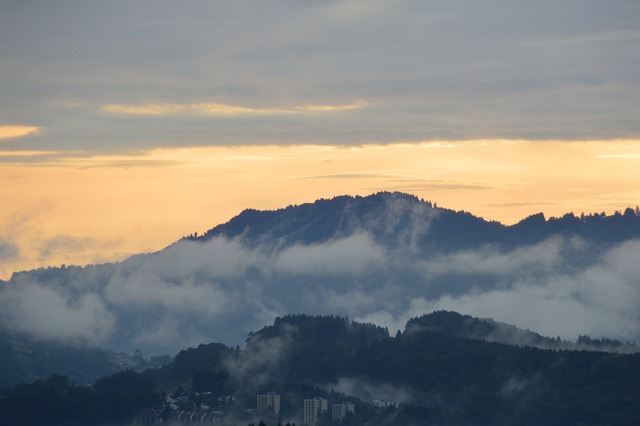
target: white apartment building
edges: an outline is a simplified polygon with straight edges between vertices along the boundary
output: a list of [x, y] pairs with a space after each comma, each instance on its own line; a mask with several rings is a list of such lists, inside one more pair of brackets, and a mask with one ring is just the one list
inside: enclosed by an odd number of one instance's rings
[[314, 397], [313, 399], [304, 399], [303, 420], [303, 425], [314, 425], [317, 421], [320, 414], [328, 411], [328, 400], [321, 397]]
[[344, 402], [340, 404], [332, 404], [332, 423], [338, 423], [342, 421], [348, 413], [355, 413], [355, 404], [348, 402]]
[[278, 416], [280, 412], [280, 395], [273, 393], [269, 393], [262, 395], [257, 395], [257, 412], [266, 412], [273, 413]]

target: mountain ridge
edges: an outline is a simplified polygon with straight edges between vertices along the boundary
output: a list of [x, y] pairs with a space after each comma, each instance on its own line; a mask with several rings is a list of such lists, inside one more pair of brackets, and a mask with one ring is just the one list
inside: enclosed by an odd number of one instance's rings
[[483, 317], [488, 316], [548, 335], [561, 335], [564, 340], [574, 340], [579, 336], [638, 341], [640, 324], [634, 309], [640, 301], [636, 278], [640, 273], [635, 255], [640, 249], [640, 211], [629, 208], [610, 216], [596, 214], [545, 219], [543, 214], [533, 215], [509, 226], [475, 217], [469, 212], [449, 210], [407, 194], [383, 192], [364, 197], [342, 196], [270, 211], [246, 210], [226, 223], [218, 225], [201, 236], [189, 235], [157, 252], [133, 256], [121, 262], [80, 267], [45, 268], [15, 273], [9, 281], [0, 282], [0, 306], [7, 327], [34, 337], [93, 345], [130, 353], [137, 349], [151, 355], [163, 355], [200, 342], [214, 340], [240, 345], [249, 332], [288, 312], [344, 315], [397, 330], [410, 318], [439, 309], [452, 310]]
[[[55, 375], [47, 380], [0, 391], [0, 415], [9, 425], [36, 424], [78, 424], [77, 419], [89, 414], [96, 418], [91, 424], [114, 424], [116, 420], [128, 424], [137, 418], [143, 422], [168, 422], [181, 419], [183, 414], [235, 424], [301, 422], [304, 398], [319, 397], [327, 399], [329, 406], [347, 401], [355, 406], [354, 413], [342, 424], [353, 425], [393, 424], [397, 425], [434, 424], [471, 425], [499, 424], [503, 425], [636, 424], [640, 414], [640, 354], [621, 354], [569, 350], [545, 350], [461, 337], [465, 334], [474, 334], [482, 324], [492, 325], [491, 321], [445, 311], [437, 311], [408, 321], [404, 330], [393, 337], [375, 324], [357, 322], [345, 317], [294, 314], [276, 318], [272, 324], [251, 333], [244, 348], [232, 348], [219, 343], [202, 344], [180, 351], [171, 364], [139, 374], [129, 370], [99, 379], [93, 387], [73, 386], [63, 377]], [[280, 412], [276, 413], [256, 410], [256, 396], [270, 392], [280, 396]], [[317, 424], [331, 424], [331, 417], [327, 416]], [[67, 410], [54, 410], [55, 406], [66, 406]]]
[[[496, 221], [483, 219], [463, 210], [457, 211], [440, 207], [430, 201], [426, 201], [413, 195], [399, 192], [381, 192], [367, 196], [350, 196], [344, 195], [274, 210], [246, 209], [225, 223], [215, 226], [199, 236], [192, 234], [183, 238], [198, 241], [207, 241], [216, 237], [237, 238], [252, 245], [268, 239], [289, 243], [293, 242], [314, 243], [354, 233], [368, 224], [370, 230], [376, 227], [387, 230], [383, 223], [372, 221], [372, 216], [385, 213], [384, 209], [391, 205], [401, 207], [396, 223], [391, 224], [393, 230], [398, 230], [412, 221], [441, 222], [431, 238], [436, 238], [441, 246], [444, 239], [440, 234], [450, 231], [455, 225], [458, 232], [463, 232], [469, 237], [482, 239], [482, 243], [500, 243], [505, 246], [513, 246], [515, 240], [531, 244], [560, 233], [589, 238], [606, 238], [608, 243], [619, 242], [640, 236], [640, 209], [628, 207], [623, 211], [608, 216], [603, 213], [583, 214], [579, 217], [571, 213], [547, 219], [542, 212], [533, 214], [512, 225], [504, 225]], [[450, 249], [460, 249], [465, 245], [457, 240]]]

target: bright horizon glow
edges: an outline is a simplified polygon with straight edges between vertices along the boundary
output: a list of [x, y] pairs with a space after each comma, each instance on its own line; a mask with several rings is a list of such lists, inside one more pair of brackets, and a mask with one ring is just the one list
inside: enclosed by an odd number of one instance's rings
[[47, 157], [47, 152], [34, 158], [0, 154], [0, 180], [8, 184], [0, 186], [0, 196], [4, 201], [0, 206], [0, 239], [18, 251], [0, 265], [0, 277], [7, 279], [14, 271], [63, 264], [84, 264], [121, 260], [132, 254], [159, 250], [183, 236], [196, 231], [201, 233], [229, 220], [246, 208], [269, 210], [341, 195], [364, 196], [381, 191], [401, 191], [435, 202], [441, 207], [466, 211], [489, 220], [512, 224], [534, 213], [543, 212], [548, 217], [570, 213], [612, 212], [635, 206], [640, 198], [637, 171], [640, 167], [640, 146], [637, 141], [534, 142], [513, 140], [437, 141], [349, 147], [328, 145], [206, 147], [154, 149], [134, 155], [84, 155]]

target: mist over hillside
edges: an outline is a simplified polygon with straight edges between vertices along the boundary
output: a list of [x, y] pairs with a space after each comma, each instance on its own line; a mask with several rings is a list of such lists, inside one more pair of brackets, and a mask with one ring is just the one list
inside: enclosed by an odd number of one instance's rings
[[597, 214], [546, 219], [541, 213], [510, 226], [484, 220], [466, 212], [455, 212], [402, 193], [380, 193], [365, 197], [341, 197], [270, 211], [247, 210], [200, 236], [190, 235], [156, 253], [136, 255], [120, 263], [74, 267], [48, 268], [14, 274], [10, 280], [0, 283], [0, 307], [7, 328], [41, 339], [104, 347], [131, 352], [139, 347], [148, 355], [168, 353], [203, 342], [218, 341], [231, 345], [242, 344], [248, 332], [259, 328], [288, 313], [334, 314], [387, 327], [391, 333], [404, 327], [407, 320], [441, 308], [481, 317], [489, 317], [546, 335], [575, 341], [581, 335], [640, 341], [640, 325], [640, 214], [634, 208], [608, 216]]
[[[636, 425], [640, 416], [640, 354], [605, 353], [601, 351], [551, 350], [497, 343], [506, 331], [554, 345], [562, 343], [509, 325], [447, 311], [438, 311], [409, 320], [404, 329], [391, 337], [385, 328], [339, 316], [288, 315], [276, 318], [272, 324], [250, 333], [245, 348], [209, 343], [182, 350], [167, 365], [138, 372], [126, 370], [99, 379], [91, 386], [77, 386], [65, 376], [57, 375], [31, 383], [0, 389], [0, 418], [8, 425], [80, 425], [183, 424], [195, 422], [243, 425], [305, 424], [305, 400], [312, 397], [324, 398], [328, 408], [348, 401], [351, 405], [349, 417], [343, 411], [341, 425], [437, 425]], [[278, 409], [256, 408], [257, 395], [278, 395]], [[337, 424], [331, 408], [314, 423], [319, 426]]]

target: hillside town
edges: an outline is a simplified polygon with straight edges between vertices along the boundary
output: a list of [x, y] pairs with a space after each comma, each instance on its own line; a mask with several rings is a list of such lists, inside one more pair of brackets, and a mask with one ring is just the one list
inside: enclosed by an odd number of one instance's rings
[[[193, 423], [214, 424], [224, 424], [235, 407], [236, 398], [230, 395], [215, 397], [209, 392], [195, 393], [183, 394], [166, 393], [161, 410], [152, 410], [142, 413], [138, 420], [143, 423], [176, 423], [189, 424]], [[248, 418], [251, 425], [254, 419], [264, 424], [263, 419], [270, 419], [282, 424], [282, 419], [288, 419], [287, 423], [291, 425], [290, 421], [297, 416], [299, 424], [306, 426], [329, 423], [338, 425], [344, 423], [347, 418], [355, 414], [356, 410], [355, 404], [347, 401], [332, 403], [326, 398], [319, 396], [304, 399], [302, 409], [297, 413], [282, 413], [281, 395], [274, 392], [257, 395], [255, 408], [246, 408], [242, 410], [243, 417]], [[370, 404], [376, 408], [397, 408], [399, 403], [395, 401], [375, 399]]]

